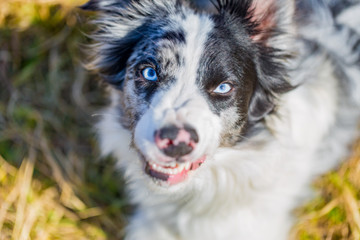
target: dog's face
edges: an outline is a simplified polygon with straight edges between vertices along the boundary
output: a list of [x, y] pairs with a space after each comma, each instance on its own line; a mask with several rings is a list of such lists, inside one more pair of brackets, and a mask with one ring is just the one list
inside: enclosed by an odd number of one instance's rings
[[286, 57], [271, 45], [272, 33], [280, 20], [269, 14], [263, 17], [264, 23], [258, 22], [256, 16], [260, 15], [252, 1], [218, 1], [218, 13], [212, 14], [198, 13], [180, 1], [151, 0], [135, 1], [98, 1], [92, 0], [83, 7], [87, 9], [102, 11], [102, 16], [98, 22], [101, 27], [96, 36], [99, 41], [92, 65], [104, 78], [118, 90], [119, 97], [118, 108], [122, 126], [130, 131], [133, 139], [132, 146], [142, 158], [145, 172], [160, 185], [173, 185], [184, 181], [190, 172], [194, 172], [222, 146], [233, 146], [244, 138], [251, 127], [262, 121], [265, 116], [274, 110], [274, 96], [291, 88], [285, 79], [286, 73], [280, 61]]

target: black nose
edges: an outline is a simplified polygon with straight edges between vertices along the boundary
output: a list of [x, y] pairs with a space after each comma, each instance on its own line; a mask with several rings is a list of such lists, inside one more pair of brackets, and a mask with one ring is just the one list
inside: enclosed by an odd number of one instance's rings
[[175, 158], [178, 158], [186, 155], [192, 152], [196, 146], [199, 141], [198, 135], [195, 129], [187, 125], [183, 128], [179, 128], [172, 125], [173, 126], [168, 126], [161, 129], [155, 132], [155, 142], [159, 149], [161, 149], [165, 155]]

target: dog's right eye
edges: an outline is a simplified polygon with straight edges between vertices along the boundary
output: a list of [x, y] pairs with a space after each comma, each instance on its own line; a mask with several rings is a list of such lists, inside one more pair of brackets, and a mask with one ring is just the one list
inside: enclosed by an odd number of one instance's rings
[[149, 81], [157, 81], [158, 77], [156, 72], [153, 68], [149, 67], [148, 67], [143, 70], [142, 71], [142, 75], [144, 78], [145, 79]]

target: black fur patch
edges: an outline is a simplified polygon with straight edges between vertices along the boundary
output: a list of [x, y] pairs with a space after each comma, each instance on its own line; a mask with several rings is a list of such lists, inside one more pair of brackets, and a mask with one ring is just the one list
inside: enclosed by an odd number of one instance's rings
[[359, 4], [359, 1], [353, 0], [334, 0], [330, 1], [327, 1], [331, 11], [334, 17], [338, 16], [340, 13], [352, 6]]
[[[107, 48], [100, 53], [103, 59], [99, 66], [98, 71], [104, 79], [105, 81], [121, 90], [123, 86], [123, 82], [125, 79], [125, 75], [126, 69], [129, 65], [133, 65], [133, 63], [128, 63], [129, 58], [134, 52], [136, 47], [142, 44], [142, 48], [139, 54], [143, 56], [142, 60], [148, 58], [150, 56], [155, 59], [157, 50], [153, 43], [163, 40], [167, 40], [173, 43], [180, 44], [186, 44], [185, 33], [180, 29], [176, 31], [163, 31], [160, 26], [164, 24], [163, 22], [157, 22], [157, 23], [143, 25], [130, 32], [124, 37], [120, 39], [106, 39], [107, 43]], [[149, 93], [145, 97], [149, 100], [151, 96], [155, 91], [156, 87], [154, 84], [143, 90]], [[164, 66], [158, 67], [158, 74], [160, 74], [160, 69], [168, 67], [170, 63], [168, 59], [164, 59], [168, 62], [163, 62]], [[176, 54], [176, 64], [180, 65], [181, 61], [180, 60], [179, 54]], [[162, 77], [166, 79], [166, 76]]]
[[[255, 75], [255, 70], [251, 61], [252, 50], [247, 48], [249, 41], [246, 37], [245, 31], [240, 29], [235, 34], [229, 29], [220, 24], [217, 24], [205, 45], [204, 55], [200, 58], [202, 59], [198, 73], [199, 85], [205, 87], [204, 91], [211, 103], [211, 109], [218, 115], [224, 110], [230, 107], [239, 105], [239, 114], [246, 114], [250, 98], [253, 92], [254, 86], [256, 82]], [[234, 93], [225, 96], [208, 94], [208, 92], [214, 89], [223, 82], [228, 82], [234, 85], [235, 89]]]
[[173, 42], [177, 43], [186, 44], [185, 36], [184, 31], [180, 30], [178, 31], [169, 31], [164, 33], [161, 37], [162, 39], [166, 39]]
[[133, 53], [134, 49], [143, 38], [147, 37], [155, 31], [151, 26], [143, 25], [130, 32], [124, 37], [120, 39], [103, 39], [107, 42], [106, 44], [106, 48], [100, 52], [100, 56], [102, 60], [98, 67], [98, 71], [104, 79], [108, 83], [120, 89], [122, 88], [126, 70], [127, 62], [129, 58]]
[[[277, 49], [268, 45], [266, 41], [271, 38], [282, 32], [271, 24], [270, 29], [260, 29], [261, 24], [254, 19], [253, 0], [217, 0], [215, 6], [218, 12], [211, 16], [215, 26], [210, 35], [203, 54], [198, 71], [198, 80], [199, 86], [208, 99], [212, 110], [219, 115], [226, 109], [230, 107], [235, 107], [237, 116], [236, 122], [239, 126], [254, 125], [275, 109], [276, 95], [289, 91], [293, 87], [286, 81], [287, 75], [286, 68], [280, 63], [289, 56]], [[177, 49], [177, 45], [186, 45], [186, 35], [180, 26], [175, 25], [171, 31], [164, 31], [164, 26], [170, 26], [170, 21], [167, 17], [167, 10], [159, 8], [158, 14], [152, 11], [153, 16], [134, 7], [141, 5], [139, 1], [125, 1], [120, 4], [118, 1], [105, 0], [101, 2], [97, 0], [91, 0], [84, 8], [117, 15], [123, 19], [135, 19], [141, 17], [144, 24], [128, 32], [124, 38], [109, 38], [109, 32], [102, 38], [101, 30], [97, 35], [97, 40], [103, 43], [104, 47], [99, 54], [102, 60], [97, 67], [99, 72], [107, 82], [121, 89], [126, 76], [128, 81], [135, 81], [136, 91], [146, 101], [150, 102], [152, 97], [159, 87], [164, 88], [176, 79], [171, 75], [171, 71], [166, 71], [175, 63], [179, 68], [183, 63], [183, 59]], [[157, 70], [158, 82], [146, 82], [141, 77], [141, 60], [152, 59], [151, 66]], [[223, 81], [229, 82], [234, 88], [231, 94], [221, 95], [211, 93]], [[252, 38], [263, 31], [267, 31], [266, 38], [256, 41]], [[158, 49], [157, 43], [165, 40], [169, 42]], [[163, 56], [158, 52], [166, 48], [170, 51], [164, 51]], [[180, 5], [181, 1], [177, 1], [176, 5]], [[134, 11], [126, 11], [127, 7]], [[169, 52], [175, 56], [168, 56]], [[238, 130], [234, 125], [234, 131]]]
[[[198, 73], [199, 86], [206, 86], [204, 94], [208, 97], [212, 109], [217, 115], [231, 107], [236, 107], [238, 116], [237, 122], [238, 126], [253, 126], [258, 122], [275, 109], [275, 100], [277, 94], [282, 94], [294, 88], [287, 82], [287, 70], [280, 62], [291, 56], [267, 45], [266, 42], [254, 42], [251, 37], [258, 32], [258, 23], [251, 21], [252, 17], [252, 1], [218, 0], [218, 9], [219, 13], [213, 16], [215, 27], [208, 40]], [[208, 94], [209, 92], [223, 82], [229, 82], [233, 84], [235, 89], [233, 93], [225, 96]], [[245, 133], [238, 130], [234, 128], [232, 133], [228, 135], [232, 137], [235, 133], [241, 135]], [[276, 28], [271, 30], [276, 33]], [[243, 127], [242, 131], [247, 129]]]

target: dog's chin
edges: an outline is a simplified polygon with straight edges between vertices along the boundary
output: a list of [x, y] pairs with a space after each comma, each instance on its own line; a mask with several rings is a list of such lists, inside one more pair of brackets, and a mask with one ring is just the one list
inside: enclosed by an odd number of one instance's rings
[[195, 161], [183, 163], [177, 163], [167, 164], [168, 165], [163, 164], [155, 163], [155, 161], [148, 160], [147, 158], [143, 157], [145, 165], [145, 172], [156, 184], [160, 186], [167, 187], [181, 184], [187, 180], [191, 172], [195, 172], [206, 160], [206, 154]]

